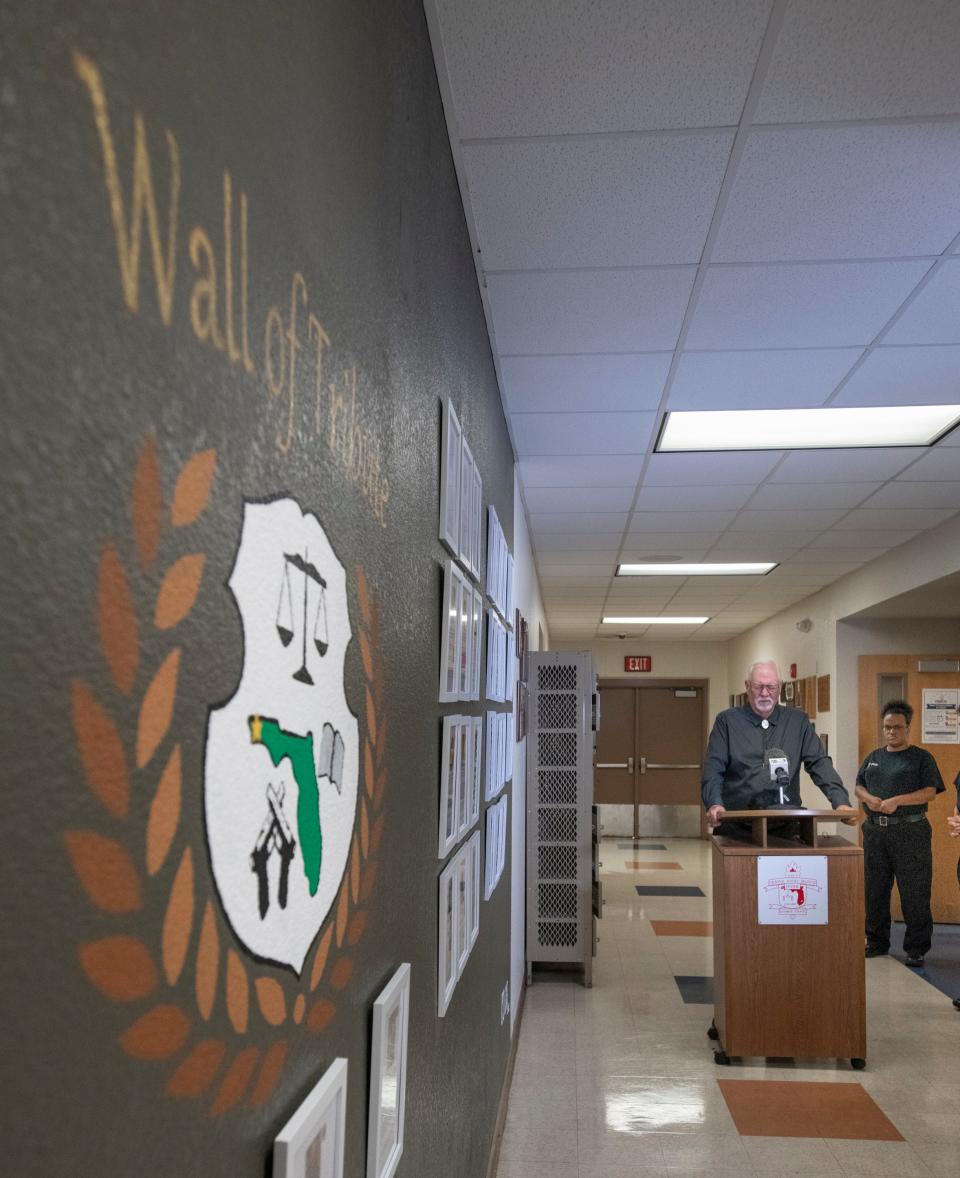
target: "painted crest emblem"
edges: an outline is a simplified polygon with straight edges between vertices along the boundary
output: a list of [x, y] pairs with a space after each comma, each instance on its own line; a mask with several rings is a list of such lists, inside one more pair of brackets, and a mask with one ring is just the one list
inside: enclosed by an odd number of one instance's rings
[[351, 636], [345, 572], [316, 517], [303, 511], [291, 497], [263, 504], [246, 503], [239, 547], [228, 585], [239, 609], [243, 630], [244, 661], [239, 684], [232, 698], [209, 712], [204, 771], [204, 805], [211, 866], [224, 911], [236, 935], [254, 956], [299, 970], [337, 894], [347, 862], [356, 813], [359, 760], [357, 719], [348, 707], [344, 684], [345, 655]]

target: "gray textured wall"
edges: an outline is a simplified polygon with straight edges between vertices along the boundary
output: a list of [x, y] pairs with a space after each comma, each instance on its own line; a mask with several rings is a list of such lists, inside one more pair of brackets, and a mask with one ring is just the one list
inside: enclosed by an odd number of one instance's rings
[[[509, 1047], [498, 1004], [509, 969], [508, 876], [481, 910], [481, 936], [443, 1021], [435, 1013], [439, 713], [461, 709], [436, 704], [441, 550], [437, 537], [440, 398], [454, 396], [491, 500], [508, 530], [512, 519], [512, 466], [421, 6], [416, 0], [325, 3], [255, 0], [219, 5], [38, 2], [0, 7], [0, 381], [4, 640], [2, 658], [4, 1017], [2, 1064], [4, 1171], [28, 1174], [258, 1176], [268, 1172], [271, 1138], [336, 1055], [350, 1059], [347, 1175], [365, 1174], [370, 1007], [400, 961], [413, 964], [404, 1175], [482, 1175]], [[318, 984], [253, 959], [234, 938], [220, 911], [204, 846], [203, 755], [207, 709], [233, 693], [243, 657], [238, 616], [227, 587], [245, 501], [289, 494], [318, 516], [347, 571], [352, 623], [364, 623], [355, 566], [362, 565], [379, 615], [377, 741], [385, 771], [380, 842], [360, 857], [363, 879], [338, 948], [335, 910], [320, 931], [334, 930], [330, 957]], [[164, 249], [169, 236], [172, 177], [180, 174], [169, 308], [158, 297], [145, 205], [138, 285], [122, 282], [103, 135], [108, 124], [129, 228], [137, 119], [141, 119]], [[381, 464], [370, 496], [329, 446], [329, 382], [356, 368], [358, 412]], [[205, 555], [198, 596], [182, 620], [158, 629], [153, 608], [167, 572], [183, 555]], [[184, 527], [170, 522], [178, 476], [189, 458], [213, 449], [217, 469], [203, 512]], [[147, 835], [164, 767], [177, 743], [182, 751], [182, 798], [168, 850]], [[202, 917], [209, 901], [217, 933], [215, 1000], [207, 1020], [198, 997]], [[173, 648], [182, 651], [169, 726], [162, 706], [145, 705], [151, 681]], [[348, 696], [368, 737], [367, 671], [355, 640], [347, 655]], [[145, 707], [161, 742], [138, 766], [138, 728]], [[319, 403], [309, 314], [327, 334]], [[246, 202], [247, 298], [241, 308], [241, 202]], [[224, 249], [224, 171], [233, 196], [231, 249]], [[199, 275], [208, 273], [216, 265], [217, 329]], [[232, 267], [233, 341], [226, 339], [226, 253]], [[194, 876], [170, 902], [188, 847]], [[242, 1034], [234, 1024], [245, 982], [250, 1012]], [[275, 332], [270, 372], [263, 334], [272, 307]], [[265, 1018], [254, 987], [258, 978], [275, 1020]], [[265, 1098], [271, 1067], [285, 1052], [278, 1080]], [[297, 328], [291, 329], [291, 289], [299, 299]], [[249, 367], [242, 351], [242, 312], [247, 320]], [[300, 343], [290, 381], [291, 330]], [[105, 102], [97, 128], [97, 74]], [[227, 960], [236, 964], [228, 1003]]]

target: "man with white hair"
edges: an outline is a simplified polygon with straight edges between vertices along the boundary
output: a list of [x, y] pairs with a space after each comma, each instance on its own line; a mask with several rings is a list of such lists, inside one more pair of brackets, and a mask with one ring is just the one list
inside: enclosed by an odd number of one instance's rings
[[[757, 809], [771, 789], [770, 750], [785, 754], [788, 762], [788, 784], [784, 795], [786, 804], [798, 808], [802, 806], [799, 783], [801, 764], [827, 797], [833, 809], [847, 816], [841, 820], [853, 824], [856, 815], [842, 782], [806, 714], [794, 708], [782, 708], [779, 704], [781, 680], [778, 664], [769, 658], [751, 663], [745, 681], [747, 702], [744, 706], [726, 709], [716, 717], [708, 742], [701, 782], [701, 793], [710, 828], [720, 827], [725, 810]], [[728, 823], [721, 833], [741, 833]]]

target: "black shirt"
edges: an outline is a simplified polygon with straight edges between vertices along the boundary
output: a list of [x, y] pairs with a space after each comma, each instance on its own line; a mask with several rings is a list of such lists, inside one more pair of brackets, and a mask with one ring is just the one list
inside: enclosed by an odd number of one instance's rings
[[720, 804], [731, 810], [749, 809], [753, 800], [771, 788], [769, 772], [764, 765], [764, 753], [771, 748], [779, 748], [787, 754], [791, 781], [786, 796], [792, 806], [801, 807], [799, 775], [801, 763], [833, 806], [849, 805], [849, 796], [806, 714], [797, 709], [776, 706], [768, 719], [768, 728], [762, 728], [763, 719], [748, 705], [722, 711], [716, 718], [708, 743], [701, 782], [702, 797], [705, 808]]
[[[926, 788], [933, 788], [938, 793], [944, 791], [945, 787], [936, 761], [928, 751], [917, 746], [911, 746], [893, 753], [883, 748], [874, 749], [862, 763], [857, 775], [856, 784], [865, 788], [872, 794], [882, 800]], [[926, 803], [898, 806], [897, 815], [903, 815], [926, 812]], [[864, 812], [870, 814], [868, 807], [864, 805]]]

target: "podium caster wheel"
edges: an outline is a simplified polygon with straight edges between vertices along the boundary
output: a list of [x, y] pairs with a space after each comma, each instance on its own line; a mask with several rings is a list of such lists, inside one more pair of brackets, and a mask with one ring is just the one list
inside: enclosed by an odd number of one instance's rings
[[728, 1066], [730, 1065], [730, 1057], [722, 1049], [714, 1053], [714, 1060], [717, 1065]]
[[715, 1025], [711, 1023], [711, 1025], [707, 1032], [707, 1037], [712, 1040], [719, 1040], [719, 1033]]
[[852, 1058], [850, 1062], [853, 1069], [856, 1070], [863, 1070], [866, 1065], [866, 1060], [862, 1058]]

